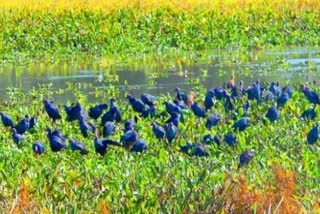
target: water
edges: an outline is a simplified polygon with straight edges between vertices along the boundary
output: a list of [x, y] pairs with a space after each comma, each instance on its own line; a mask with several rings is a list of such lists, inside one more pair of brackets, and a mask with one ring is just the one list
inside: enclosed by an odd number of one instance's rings
[[[52, 84], [52, 90], [65, 89], [67, 83], [79, 88], [83, 91], [88, 93], [94, 88], [98, 88], [108, 90], [112, 84], [123, 98], [126, 91], [138, 96], [141, 92], [148, 92], [155, 95], [166, 93], [173, 93], [174, 87], [179, 87], [185, 90], [189, 90], [197, 86], [202, 85], [208, 88], [215, 86], [222, 86], [229, 78], [232, 73], [234, 73], [237, 81], [243, 80], [246, 86], [258, 78], [263, 81], [279, 81], [280, 84], [289, 81], [293, 83], [310, 82], [314, 80], [320, 80], [319, 76], [320, 72], [320, 48], [297, 47], [272, 50], [256, 51], [244, 53], [238, 52], [227, 52], [219, 50], [215, 51], [208, 51], [200, 54], [202, 58], [202, 63], [197, 62], [197, 54], [190, 58], [184, 57], [183, 59], [176, 57], [165, 61], [161, 60], [146, 60], [139, 62], [132, 62], [123, 64], [119, 63], [101, 63], [101, 59], [93, 63], [60, 61], [53, 64], [49, 63], [35, 63], [25, 67], [21, 66], [0, 69], [0, 97], [5, 98], [6, 94], [5, 92], [8, 87], [15, 87], [20, 88], [25, 92], [40, 85]], [[69, 99], [74, 99], [70, 93], [64, 93], [56, 97], [57, 101], [64, 102]]]

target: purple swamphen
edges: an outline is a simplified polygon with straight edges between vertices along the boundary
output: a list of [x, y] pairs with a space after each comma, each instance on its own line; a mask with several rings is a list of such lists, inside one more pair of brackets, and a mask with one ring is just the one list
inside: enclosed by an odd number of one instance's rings
[[227, 145], [231, 146], [235, 146], [235, 144], [237, 140], [236, 136], [235, 135], [231, 133], [228, 133], [224, 135], [224, 141]]
[[127, 147], [132, 145], [137, 139], [137, 132], [132, 130], [130, 130], [128, 131], [122, 135], [121, 134], [120, 141], [122, 144], [123, 142], [123, 146]]
[[276, 107], [272, 106], [270, 107], [269, 107], [265, 116], [270, 122], [273, 122], [278, 119], [279, 115], [279, 111]]
[[172, 123], [168, 123], [164, 126], [166, 133], [166, 138], [169, 143], [171, 143], [176, 136], [177, 136], [178, 130], [176, 126]]
[[146, 150], [148, 149], [146, 148], [148, 148], [146, 143], [145, 140], [141, 139], [137, 139], [133, 144], [130, 150], [132, 152], [142, 152]]
[[319, 138], [320, 132], [319, 128], [320, 130], [319, 124], [320, 126], [320, 122], [317, 122], [309, 131], [307, 134], [307, 143], [310, 144], [314, 144]]
[[233, 127], [235, 130], [239, 129], [237, 130], [242, 131], [246, 129], [250, 124], [250, 122], [248, 118], [246, 117], [241, 117], [239, 120], [234, 123]]
[[157, 139], [161, 139], [165, 137], [166, 132], [164, 128], [163, 127], [158, 125], [154, 122], [152, 122], [151, 127], [152, 125], [152, 130]]
[[78, 120], [79, 127], [81, 132], [84, 137], [88, 137], [88, 132], [94, 134], [96, 130], [95, 124], [94, 126], [92, 123], [88, 122], [82, 117], [81, 116]]
[[34, 154], [38, 154], [39, 155], [43, 153], [45, 148], [45, 146], [39, 141], [35, 141], [32, 145], [32, 149], [34, 153]]
[[105, 109], [107, 109], [108, 105], [105, 103], [102, 103], [98, 104], [94, 106], [89, 108], [89, 110], [88, 114], [90, 118], [94, 119], [98, 119], [102, 114]]
[[80, 151], [80, 154], [84, 155], [88, 153], [88, 152], [85, 147], [85, 145], [81, 142], [71, 138], [70, 140], [69, 138], [69, 141], [70, 147], [72, 151]]
[[105, 123], [103, 127], [102, 133], [103, 137], [107, 137], [111, 135], [115, 130], [115, 125], [113, 124], [114, 123], [109, 121]]
[[197, 103], [198, 102], [193, 102], [191, 105], [191, 109], [195, 116], [200, 118], [202, 117], [206, 117], [206, 112], [205, 108], [204, 108]]
[[54, 123], [57, 119], [61, 119], [61, 115], [60, 115], [58, 107], [52, 102], [54, 101], [50, 101], [46, 99], [43, 100], [44, 108], [44, 109], [48, 115], [53, 121]]
[[25, 138], [20, 134], [16, 132], [18, 131], [14, 128], [12, 128], [12, 136], [14, 143], [17, 143], [15, 144], [19, 145], [19, 142]]
[[3, 112], [0, 113], [0, 114], [3, 125], [7, 127], [12, 127], [14, 126], [14, 122], [13, 121], [10, 117], [10, 116]]
[[249, 162], [256, 154], [257, 153], [253, 150], [247, 150], [243, 152], [242, 152], [239, 157], [238, 165], [238, 169], [239, 168], [243, 166]]
[[316, 115], [317, 115], [314, 109], [315, 108], [311, 108], [304, 110], [300, 116], [300, 118], [309, 119], [313, 120], [314, 118], [315, 120]]
[[154, 100], [155, 102], [155, 97], [153, 95], [145, 93], [142, 93], [140, 97], [142, 102], [150, 107], [155, 105]]
[[17, 133], [22, 134], [23, 134], [28, 130], [30, 126], [30, 122], [29, 117], [28, 115], [24, 115], [26, 116], [20, 120], [14, 127], [16, 129]]
[[216, 126], [217, 125], [220, 120], [221, 122], [221, 115], [217, 114], [219, 113], [214, 113], [210, 115], [209, 115], [207, 119], [206, 124], [205, 123], [206, 128], [210, 129], [212, 126]]
[[129, 95], [128, 93], [127, 98], [130, 104], [135, 112], [143, 113], [145, 110], [145, 105], [140, 99], [136, 99], [135, 97], [130, 94]]
[[48, 137], [51, 149], [53, 152], [57, 152], [60, 151], [66, 147], [66, 140], [65, 138], [59, 130], [57, 129], [53, 131], [49, 128], [47, 126], [47, 137]]

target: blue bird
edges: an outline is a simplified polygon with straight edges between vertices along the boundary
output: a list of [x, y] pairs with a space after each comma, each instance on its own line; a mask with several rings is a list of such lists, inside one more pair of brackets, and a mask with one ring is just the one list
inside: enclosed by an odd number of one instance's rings
[[114, 116], [114, 120], [117, 122], [121, 122], [122, 119], [120, 110], [119, 109], [115, 102], [115, 100], [116, 99], [112, 98], [110, 100], [110, 108], [115, 115]]
[[34, 116], [32, 116], [29, 122], [29, 128], [27, 129], [31, 129], [36, 125], [38, 118]]
[[226, 92], [224, 88], [219, 87], [215, 87], [215, 88], [209, 90], [213, 90], [214, 93], [217, 100], [221, 100], [222, 99], [226, 96]]
[[66, 120], [70, 122], [76, 120], [78, 120], [80, 116], [84, 116], [85, 115], [85, 111], [84, 113], [80, 103], [78, 101], [77, 103], [70, 106], [64, 105], [64, 108], [67, 115]]
[[130, 104], [135, 112], [143, 113], [145, 110], [145, 106], [143, 102], [139, 99], [137, 99], [131, 95], [129, 94], [128, 93], [127, 98]]
[[256, 154], [257, 153], [253, 150], [246, 150], [240, 154], [238, 164], [238, 168], [242, 167], [243, 166], [249, 162]]
[[248, 127], [250, 123], [249, 119], [247, 117], [243, 117], [241, 118], [237, 121], [234, 123], [233, 127], [235, 130], [239, 129], [237, 130], [242, 131], [246, 129], [246, 127]]
[[289, 99], [290, 99], [290, 95], [286, 92], [282, 92], [280, 96], [278, 98], [276, 102], [277, 102], [277, 106], [279, 107], [284, 106]]
[[172, 113], [168, 119], [167, 119], [165, 123], [173, 123], [177, 128], [179, 123], [181, 120], [183, 123], [183, 119], [182, 115], [180, 118], [180, 114], [173, 112], [175, 113]]
[[45, 147], [41, 142], [37, 141], [32, 144], [32, 149], [34, 153], [35, 154], [39, 154], [39, 155], [43, 153], [45, 148]]
[[204, 101], [204, 105], [206, 109], [207, 110], [211, 109], [214, 106], [215, 102], [215, 97], [214, 97], [215, 95], [213, 90], [208, 90], [205, 95]]
[[154, 122], [152, 122], [151, 127], [152, 125], [152, 130], [157, 139], [161, 139], [165, 137], [166, 132], [164, 128], [163, 127], [158, 125]]
[[102, 116], [101, 121], [101, 126], [102, 126], [107, 122], [111, 122], [115, 121], [120, 122], [121, 120], [121, 116], [119, 110], [115, 107], [113, 107], [108, 110], [110, 111], [108, 111]]
[[115, 130], [115, 126], [114, 126], [113, 122], [108, 121], [108, 122], [105, 123], [103, 127], [102, 133], [103, 137], [107, 137], [111, 135]]
[[188, 95], [180, 90], [180, 88], [176, 87], [178, 88], [175, 88], [176, 95], [176, 99], [180, 101], [184, 101], [182, 102], [186, 103], [188, 99]]
[[245, 88], [244, 87], [244, 86], [242, 79], [239, 83], [239, 89], [240, 95], [244, 95], [246, 92]]
[[97, 137], [99, 136], [95, 136], [94, 139], [94, 145], [96, 153], [98, 153], [102, 156], [104, 156], [105, 155], [107, 151], [108, 145], [107, 143], [103, 143], [103, 141], [99, 138]]
[[102, 103], [98, 104], [94, 106], [89, 108], [89, 110], [88, 114], [90, 118], [94, 119], [98, 119], [102, 114], [105, 109], [107, 109], [108, 105], [105, 103]]
[[201, 143], [205, 144], [209, 144], [216, 143], [219, 147], [221, 144], [221, 140], [219, 136], [217, 135], [212, 136], [211, 134], [208, 134], [204, 135], [201, 139]]
[[146, 150], [148, 149], [146, 148], [148, 148], [146, 143], [145, 140], [141, 139], [137, 139], [132, 146], [130, 151], [133, 152], [142, 152]]
[[174, 103], [166, 101], [165, 103], [164, 101], [165, 107], [167, 112], [171, 115], [174, 113], [181, 113], [182, 111], [180, 107]]
[[123, 143], [124, 146], [127, 147], [132, 145], [137, 139], [137, 133], [135, 131], [131, 130], [129, 130], [120, 137], [120, 142]]
[[168, 123], [164, 126], [166, 133], [166, 138], [169, 143], [171, 143], [176, 136], [177, 136], [178, 130], [176, 126], [172, 123]]
[[180, 146], [180, 151], [184, 153], [189, 155], [189, 152], [190, 150], [193, 146], [193, 144], [189, 142], [186, 142], [186, 144], [182, 146]]
[[26, 116], [20, 120], [14, 127], [16, 130], [18, 134], [23, 134], [29, 129], [30, 125], [29, 117], [28, 115], [24, 115]]
[[14, 122], [13, 121], [10, 117], [10, 116], [5, 113], [2, 112], [0, 113], [2, 122], [4, 126], [8, 127], [12, 127], [14, 126]]
[[96, 128], [92, 123], [88, 122], [82, 117], [80, 117], [78, 121], [79, 127], [81, 132], [84, 137], [88, 137], [88, 132], [94, 134], [96, 129]]
[[202, 107], [196, 102], [193, 102], [191, 105], [191, 109], [193, 112], [195, 116], [200, 117], [206, 117], [206, 110]]
[[221, 115], [218, 114], [218, 113], [214, 113], [210, 115], [207, 119], [206, 124], [205, 123], [206, 128], [210, 129], [213, 126], [217, 125], [219, 121], [220, 123], [221, 119]]
[[280, 86], [279, 88], [279, 84], [278, 82], [274, 83], [276, 82], [271, 82], [269, 89], [269, 90], [273, 95], [278, 97], [280, 95], [281, 91]]
[[260, 83], [258, 82], [256, 83], [254, 83], [250, 86], [249, 87], [247, 90], [248, 98], [248, 100], [254, 100], [254, 99], [258, 101], [260, 101], [260, 97], [261, 93]]
[[50, 101], [46, 99], [43, 100], [44, 106], [44, 108], [49, 117], [53, 120], [54, 123], [57, 119], [61, 119], [61, 116], [59, 112], [58, 107], [52, 102], [54, 101]]
[[301, 115], [300, 118], [309, 119], [313, 120], [313, 118], [314, 120], [316, 116], [316, 112], [315, 112], [314, 108], [311, 108], [304, 110]]
[[307, 87], [303, 84], [302, 83], [301, 89], [305, 96], [308, 100], [310, 103], [315, 104], [315, 105], [320, 104], [320, 98], [318, 94], [314, 91], [311, 89]]
[[142, 102], [150, 107], [155, 105], [154, 100], [155, 102], [155, 97], [153, 95], [145, 93], [142, 93], [140, 97]]
[[177, 99], [174, 99], [173, 103], [177, 105], [180, 109], [187, 109], [188, 107], [184, 102]]
[[237, 97], [239, 93], [238, 94], [238, 90], [237, 87], [232, 85], [231, 88], [231, 97], [233, 98]]
[[53, 152], [57, 152], [60, 151], [66, 147], [65, 137], [62, 135], [60, 131], [56, 129], [56, 130], [53, 131], [49, 128], [47, 128], [47, 134], [49, 141], [51, 149]]
[[237, 142], [236, 136], [231, 133], [228, 133], [224, 135], [224, 141], [227, 145], [231, 146], [235, 146], [236, 140]]
[[271, 106], [273, 107], [269, 107], [265, 116], [267, 117], [265, 118], [268, 118], [270, 122], [273, 122], [278, 119], [279, 115], [279, 110], [275, 107]]
[[202, 143], [195, 143], [193, 144], [192, 153], [191, 151], [190, 156], [197, 156], [202, 157], [209, 156], [209, 154], [206, 149]]
[[25, 138], [20, 134], [18, 134], [16, 129], [14, 128], [12, 128], [12, 136], [14, 143], [17, 143], [15, 144], [19, 145], [19, 142]]
[[117, 140], [106, 138], [102, 139], [101, 138], [102, 143], [109, 146], [110, 145], [118, 146], [119, 147], [123, 147], [123, 145], [119, 142]]
[[150, 105], [144, 112], [142, 112], [140, 116], [146, 118], [150, 116], [150, 118], [156, 117], [155, 116], [155, 112], [156, 110], [154, 105]]
[[123, 128], [124, 133], [125, 133], [130, 130], [134, 130], [133, 129], [136, 124], [136, 122], [135, 121], [131, 119], [127, 119], [125, 123], [124, 124], [124, 130]]
[[230, 111], [234, 110], [235, 106], [234, 104], [235, 98], [230, 96], [231, 95], [226, 95], [225, 98], [226, 98], [224, 103], [224, 107], [226, 111]]
[[88, 153], [87, 149], [86, 151], [85, 145], [81, 142], [71, 138], [70, 140], [69, 138], [70, 147], [72, 151], [78, 151], [76, 150], [80, 151], [80, 154], [84, 155]]
[[281, 93], [286, 93], [290, 96], [288, 97], [292, 97], [293, 92], [292, 88], [288, 85], [284, 87], [283, 86]]
[[320, 129], [319, 126], [319, 122], [315, 124], [309, 131], [307, 135], [307, 143], [310, 144], [314, 144], [319, 138], [320, 131], [318, 130]]

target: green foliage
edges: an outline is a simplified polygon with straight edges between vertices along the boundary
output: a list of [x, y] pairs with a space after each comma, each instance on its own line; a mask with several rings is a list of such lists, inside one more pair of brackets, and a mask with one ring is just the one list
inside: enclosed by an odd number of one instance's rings
[[[1, 125], [0, 134], [0, 206], [9, 210], [14, 204], [20, 187], [26, 186], [29, 200], [33, 207], [33, 212], [48, 210], [53, 213], [78, 213], [83, 212], [96, 213], [99, 209], [99, 202], [104, 201], [111, 213], [181, 213], [187, 210], [191, 212], [206, 210], [210, 204], [218, 206], [224, 195], [219, 196], [217, 191], [223, 184], [226, 171], [236, 176], [241, 173], [246, 176], [248, 186], [253, 185], [262, 191], [264, 182], [272, 178], [272, 167], [276, 162], [296, 173], [295, 195], [307, 209], [311, 209], [316, 196], [320, 194], [318, 186], [319, 176], [319, 142], [311, 146], [306, 145], [306, 134], [315, 122], [298, 118], [300, 114], [309, 104], [302, 93], [296, 88], [292, 100], [281, 109], [280, 119], [273, 123], [265, 122], [264, 114], [272, 103], [252, 104], [249, 116], [252, 123], [244, 132], [232, 131], [231, 113], [224, 110], [222, 101], [218, 101], [213, 109], [209, 113], [217, 111], [223, 115], [222, 122], [210, 130], [205, 129], [205, 120], [198, 121], [190, 110], [185, 110], [185, 124], [179, 124], [179, 137], [169, 145], [162, 141], [156, 140], [150, 128], [151, 118], [140, 119], [136, 127], [139, 136], [148, 142], [148, 150], [142, 154], [132, 153], [117, 147], [110, 147], [104, 158], [94, 152], [93, 137], [83, 138], [78, 128], [77, 122], [70, 123], [61, 119], [53, 125], [43, 111], [41, 100], [45, 97], [53, 97], [63, 93], [72, 93], [74, 100], [79, 100], [86, 109], [94, 104], [88, 101], [89, 94], [83, 94], [71, 84], [62, 91], [55, 91], [48, 86], [42, 86], [27, 93], [14, 88], [7, 89], [8, 100], [0, 104], [0, 110], [7, 113], [16, 120], [26, 114], [38, 116], [39, 121], [35, 128], [26, 134], [20, 150], [12, 141], [10, 131]], [[230, 130], [236, 134], [238, 141], [234, 149], [223, 144], [219, 147], [215, 145], [206, 145], [210, 156], [205, 158], [189, 157], [179, 152], [179, 146], [184, 145], [186, 141], [199, 142], [204, 133], [217, 134], [221, 137]], [[69, 148], [57, 153], [51, 152], [45, 130], [46, 126], [60, 129], [66, 135], [83, 141], [89, 151], [88, 155], [82, 156], [77, 152], [72, 152]], [[257, 154], [250, 163], [238, 171], [237, 166], [238, 156], [244, 149], [255, 149]], [[101, 101], [105, 101], [113, 94], [117, 94], [116, 89], [107, 89], [91, 88], [94, 94], [98, 94]], [[136, 114], [126, 102], [118, 100], [117, 104], [123, 114], [124, 119], [131, 118]], [[47, 145], [44, 154], [37, 156], [32, 154], [31, 145], [36, 139]], [[157, 112], [164, 111], [163, 101], [173, 98], [167, 96], [159, 96], [156, 100]], [[123, 123], [116, 123], [116, 133], [110, 137], [118, 140], [122, 132]], [[195, 92], [200, 95], [205, 93], [205, 88], [197, 87]], [[243, 105], [245, 99], [237, 99], [236, 107]], [[168, 118], [157, 118], [157, 122], [161, 124]], [[319, 108], [315, 108], [318, 114], [316, 121], [320, 119]], [[64, 119], [66, 115], [60, 105], [60, 110]], [[212, 197], [219, 201], [213, 203]], [[201, 103], [201, 96], [196, 100]], [[222, 207], [214, 207], [216, 211]]]

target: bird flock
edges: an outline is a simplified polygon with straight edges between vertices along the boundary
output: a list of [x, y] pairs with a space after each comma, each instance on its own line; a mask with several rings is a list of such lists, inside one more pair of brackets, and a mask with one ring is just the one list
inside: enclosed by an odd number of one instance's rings
[[[198, 121], [197, 125], [201, 124], [200, 121], [204, 120], [206, 129], [210, 129], [220, 123], [223, 119], [222, 115], [212, 110], [219, 101], [235, 122], [232, 126], [233, 131], [243, 132], [251, 123], [249, 116], [253, 104], [258, 105], [265, 103], [272, 104], [264, 114], [264, 118], [272, 123], [279, 119], [282, 108], [292, 97], [294, 92], [291, 86], [280, 87], [279, 82], [261, 83], [259, 79], [245, 88], [241, 80], [237, 86], [233, 74], [223, 87], [209, 88], [203, 96], [196, 96], [196, 92], [184, 93], [178, 87], [174, 89], [175, 95], [171, 101], [165, 101], [160, 104], [155, 96], [143, 92], [139, 99], [130, 94], [126, 96], [127, 100], [133, 111], [133, 118], [124, 120], [114, 98], [110, 99], [109, 103], [100, 103], [85, 110], [78, 101], [71, 105], [64, 105], [64, 110], [67, 116], [65, 120], [69, 122], [77, 121], [80, 132], [86, 138], [92, 137], [95, 152], [103, 156], [107, 153], [109, 146], [115, 146], [124, 148], [132, 152], [142, 152], [148, 149], [147, 141], [139, 137], [139, 133], [135, 128], [137, 122], [146, 118], [151, 118], [150, 128], [152, 131], [155, 139], [168, 144], [172, 144], [179, 134], [179, 123], [186, 123], [185, 113], [191, 111]], [[222, 137], [216, 135], [204, 134], [199, 142], [191, 142], [187, 141], [185, 145], [180, 145], [180, 151], [190, 156], [210, 156], [205, 145], [215, 143], [218, 147], [223, 143], [229, 146], [235, 146], [237, 142], [237, 136], [231, 130]], [[26, 115], [15, 124], [7, 113], [0, 112], [3, 126], [10, 127], [13, 141], [19, 148], [24, 138], [24, 134], [33, 129], [39, 117]], [[74, 151], [78, 151], [83, 155], [89, 153], [84, 143], [74, 138], [68, 138], [58, 129], [53, 130], [46, 126], [47, 137], [52, 152], [58, 152], [66, 148], [69, 140], [69, 148]], [[320, 104], [319, 94], [306, 84], [301, 84], [299, 91], [303, 93], [306, 98], [313, 106], [303, 111], [300, 117], [309, 120], [315, 119], [317, 115], [316, 109]], [[61, 111], [52, 100], [43, 99], [43, 108], [47, 115], [51, 119], [53, 124], [62, 119]], [[320, 137], [320, 122], [316, 122], [312, 128], [308, 131], [306, 140], [308, 144], [314, 144]], [[239, 154], [238, 167], [241, 167], [247, 163], [256, 155], [256, 151], [248, 149]], [[45, 145], [39, 141], [35, 141], [32, 145], [32, 151], [36, 154], [42, 154], [45, 150]], [[112, 139], [112, 135], [116, 130], [116, 123], [123, 124], [123, 133], [119, 139]], [[166, 118], [164, 124], [157, 122], [157, 118]], [[241, 106], [234, 105], [240, 100], [245, 100]], [[164, 105], [162, 109], [158, 106]]]

